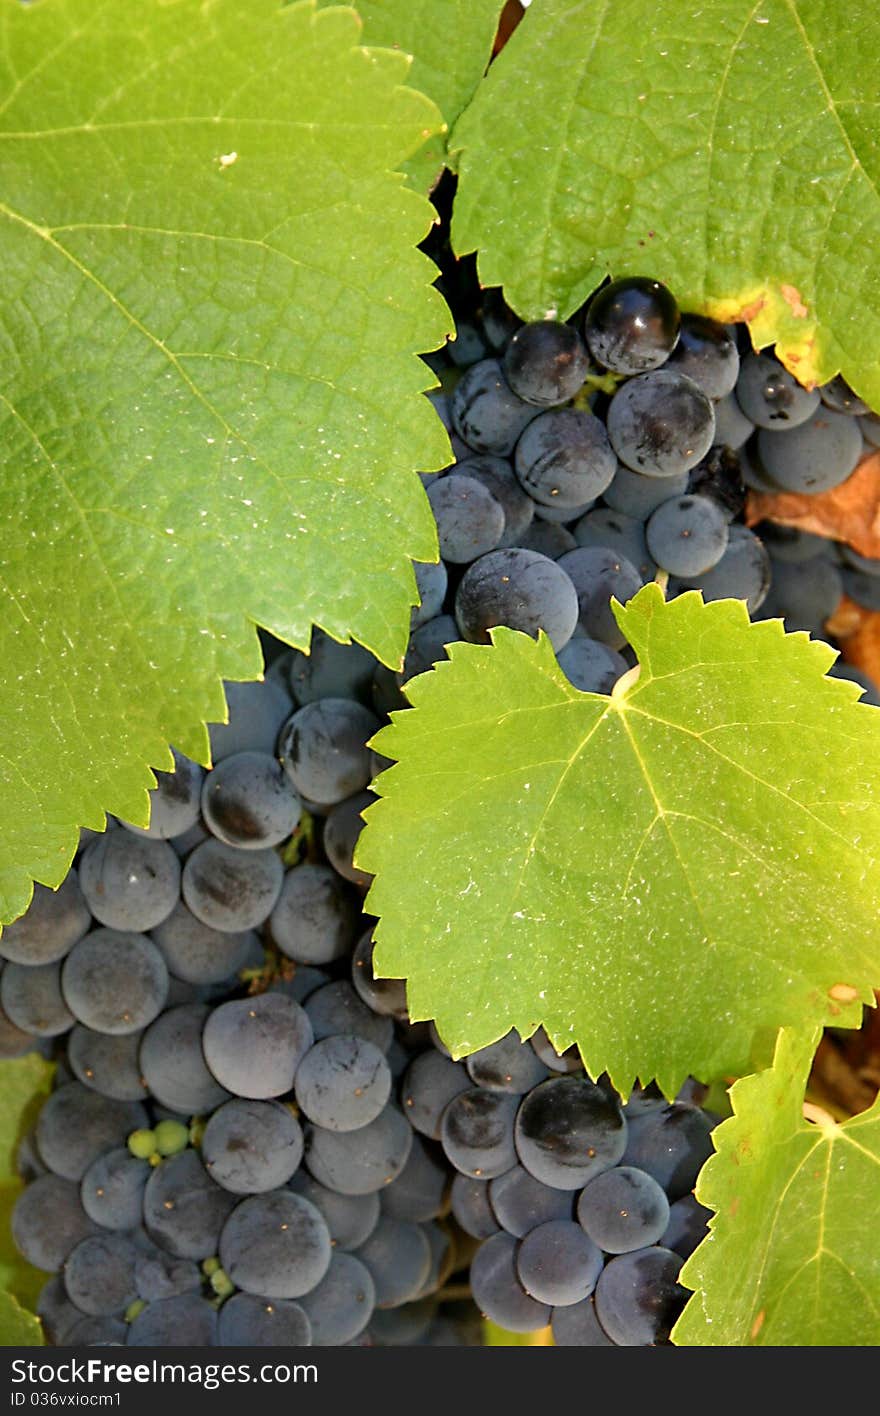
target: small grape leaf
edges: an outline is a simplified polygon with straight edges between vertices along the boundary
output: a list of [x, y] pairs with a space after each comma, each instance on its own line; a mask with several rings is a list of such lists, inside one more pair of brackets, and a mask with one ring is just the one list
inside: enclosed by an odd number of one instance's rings
[[747, 319], [757, 347], [778, 341], [777, 353], [804, 384], [824, 380], [841, 370], [863, 397], [880, 407], [880, 355], [871, 333], [880, 320], [880, 267], [866, 255], [880, 245], [880, 147], [876, 140], [876, 101], [866, 82], [866, 57], [880, 54], [880, 8], [863, 4], [842, 17], [835, 0], [705, 0], [697, 8], [672, 0], [545, 0], [531, 7], [451, 136], [460, 171], [452, 237], [459, 254], [478, 249], [482, 283], [504, 285], [506, 297], [524, 318], [571, 314], [607, 274], [648, 274], [667, 283], [684, 306], [726, 320]]
[[79, 824], [102, 828], [105, 810], [145, 824], [152, 767], [170, 768], [169, 744], [207, 761], [206, 720], [226, 720], [221, 680], [255, 678], [263, 667], [253, 621], [304, 647], [314, 620], [340, 640], [355, 636], [389, 664], [400, 662], [416, 592], [411, 560], [436, 557], [436, 533], [416, 468], [438, 467], [449, 461], [448, 438], [422, 391], [435, 380], [416, 353], [442, 344], [450, 322], [430, 262], [416, 248], [434, 217], [430, 204], [392, 172], [442, 121], [432, 102], [408, 87], [405, 55], [359, 47], [360, 21], [348, 7], [316, 11], [312, 0], [282, 8], [275, 0], [50, 0], [28, 6], [0, 2], [0, 343], [5, 371], [0, 400], [0, 465], [5, 489], [0, 548], [4, 680], [0, 732], [5, 745], [0, 772], [0, 920], [16, 917], [28, 904], [32, 878], [57, 886], [69, 865]]
[[748, 1071], [750, 1044], [757, 1028], [826, 1020], [853, 1026], [880, 973], [877, 919], [880, 846], [880, 711], [860, 704], [855, 684], [824, 676], [835, 651], [801, 633], [786, 635], [778, 619], [750, 624], [742, 601], [704, 603], [696, 591], [667, 602], [653, 583], [614, 613], [641, 663], [607, 697], [577, 692], [560, 670], [548, 641], [497, 628], [492, 645], [453, 644], [449, 660], [406, 685], [411, 704], [374, 738], [375, 749], [397, 763], [379, 776], [356, 858], [375, 877], [366, 908], [378, 917], [376, 966], [384, 975], [405, 977], [413, 1019], [433, 1018], [455, 1057], [487, 1045], [514, 1027], [526, 1038], [542, 1023], [560, 1051], [576, 1041], [592, 1074], [607, 1070], [622, 1092], [653, 1077], [671, 1095], [690, 1073], [705, 1080]]
[[0, 1346], [7, 1347], [34, 1346], [45, 1346], [45, 1339], [40, 1321], [34, 1314], [23, 1309], [11, 1294], [0, 1291]]
[[54, 1068], [35, 1051], [15, 1060], [4, 1060], [0, 1066], [2, 1081], [0, 1088], [0, 1294], [7, 1293], [24, 1304], [33, 1305], [47, 1277], [24, 1260], [15, 1248], [11, 1236], [11, 1212], [24, 1184], [16, 1166], [16, 1152], [22, 1136], [35, 1121], [37, 1113], [49, 1091]]
[[363, 44], [399, 49], [414, 57], [408, 82], [435, 102], [445, 121], [444, 133], [432, 134], [425, 146], [403, 165], [414, 186], [427, 191], [434, 185], [446, 162], [445, 135], [471, 100], [489, 63], [503, 0], [445, 0], [441, 6], [434, 0], [358, 0], [357, 9], [364, 23]]
[[715, 1212], [708, 1237], [682, 1269], [682, 1283], [696, 1290], [673, 1331], [673, 1340], [682, 1345], [761, 1346], [877, 1346], [880, 1342], [880, 1279], [874, 1222], [880, 1190], [880, 1097], [869, 1110], [838, 1124], [827, 1113], [804, 1107], [804, 1093], [819, 1033], [781, 1031], [772, 1068], [737, 1081], [730, 1092], [735, 1115], [712, 1133], [717, 1154], [709, 1159], [698, 1178], [697, 1197]]

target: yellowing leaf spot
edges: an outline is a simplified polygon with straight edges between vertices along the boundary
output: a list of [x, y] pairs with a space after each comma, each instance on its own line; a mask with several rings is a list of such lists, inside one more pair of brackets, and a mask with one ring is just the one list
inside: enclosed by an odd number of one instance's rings
[[858, 996], [858, 990], [852, 986], [840, 983], [833, 986], [829, 991], [829, 996], [833, 999], [843, 1002], [853, 1002]]
[[803, 302], [801, 298], [800, 293], [796, 287], [788, 284], [781, 284], [780, 289], [782, 295], [786, 302], [789, 306], [793, 315], [797, 318], [806, 318], [809, 312], [807, 307]]
[[750, 1336], [752, 1340], [756, 1339], [764, 1322], [767, 1313], [762, 1309], [757, 1315], [752, 1325]]

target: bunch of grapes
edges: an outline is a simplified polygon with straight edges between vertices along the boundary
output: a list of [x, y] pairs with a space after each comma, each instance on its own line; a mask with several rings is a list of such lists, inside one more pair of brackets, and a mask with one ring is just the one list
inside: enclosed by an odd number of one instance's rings
[[[38, 887], [31, 908], [0, 937], [0, 1056], [38, 1049], [56, 1062], [55, 1085], [18, 1157], [27, 1184], [12, 1215], [18, 1249], [49, 1277], [38, 1306], [49, 1340], [57, 1344], [206, 1345], [478, 1344], [481, 1315], [514, 1332], [550, 1327], [559, 1345], [663, 1345], [687, 1297], [678, 1272], [706, 1231], [707, 1215], [692, 1194], [716, 1122], [695, 1082], [671, 1102], [649, 1087], [624, 1100], [605, 1077], [588, 1076], [576, 1052], [557, 1053], [541, 1030], [525, 1042], [513, 1033], [461, 1062], [452, 1058], [433, 1025], [409, 1020], [405, 983], [373, 976], [373, 919], [364, 905], [370, 878], [353, 861], [373, 778], [387, 765], [368, 745], [390, 711], [405, 709], [407, 679], [432, 667], [458, 638], [484, 644], [496, 624], [549, 637], [565, 675], [581, 691], [606, 694], [634, 661], [610, 609], [656, 577], [668, 592], [742, 598], [752, 615], [780, 615], [789, 627], [821, 636], [844, 591], [860, 604], [880, 609], [880, 564], [813, 535], [744, 524], [746, 488], [819, 492], [849, 477], [867, 445], [880, 445], [880, 420], [841, 382], [803, 390], [770, 354], [750, 351], [741, 330], [680, 312], [670, 291], [648, 278], [606, 283], [571, 321], [518, 322], [500, 301], [456, 275], [457, 339], [430, 360], [442, 383], [432, 400], [450, 431], [455, 462], [424, 480], [439, 532], [440, 562], [415, 566], [419, 597], [402, 672], [315, 630], [308, 655], [263, 636], [268, 668], [262, 684], [226, 684], [230, 722], [210, 726], [212, 770], [175, 753], [174, 771], [158, 774], [147, 830], [111, 819], [104, 832], [84, 831], [72, 870], [57, 893]], [[860, 682], [872, 702], [878, 691], [862, 674], [840, 667]]]

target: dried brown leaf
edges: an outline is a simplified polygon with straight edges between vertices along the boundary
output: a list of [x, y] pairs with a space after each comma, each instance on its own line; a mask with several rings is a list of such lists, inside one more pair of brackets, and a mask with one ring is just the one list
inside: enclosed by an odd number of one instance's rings
[[838, 486], [826, 492], [812, 495], [783, 492], [777, 494], [749, 493], [746, 509], [746, 524], [751, 527], [764, 519], [847, 543], [861, 555], [880, 559], [880, 450], [873, 450], [864, 456], [851, 476]]

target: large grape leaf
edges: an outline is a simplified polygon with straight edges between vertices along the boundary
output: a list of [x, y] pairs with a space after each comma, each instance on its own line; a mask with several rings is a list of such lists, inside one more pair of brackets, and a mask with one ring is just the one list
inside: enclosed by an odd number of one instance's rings
[[880, 1268], [876, 1224], [880, 1191], [880, 1097], [869, 1110], [840, 1124], [819, 1110], [804, 1107], [804, 1092], [818, 1035], [782, 1030], [772, 1068], [738, 1081], [730, 1091], [735, 1115], [712, 1133], [717, 1152], [701, 1171], [696, 1193], [703, 1203], [717, 1211], [710, 1223], [710, 1237], [699, 1247], [682, 1271], [682, 1282], [697, 1290], [674, 1329], [673, 1340], [684, 1345], [754, 1346], [877, 1346], [880, 1342]]
[[0, 422], [2, 649], [0, 919], [15, 917], [28, 904], [31, 877], [56, 885], [66, 872], [79, 824], [102, 826], [104, 809], [145, 823], [152, 766], [170, 767], [169, 741], [204, 761], [208, 743], [203, 721], [226, 717], [220, 680], [257, 677], [262, 666], [253, 620], [294, 644], [307, 645], [312, 620], [343, 640], [354, 635], [389, 663], [400, 660], [416, 590], [410, 559], [436, 556], [436, 530], [415, 468], [438, 467], [449, 459], [447, 436], [422, 391], [433, 378], [415, 352], [441, 344], [450, 323], [429, 262], [416, 248], [433, 219], [432, 207], [391, 171], [441, 123], [434, 104], [406, 86], [408, 61], [403, 54], [359, 48], [360, 24], [353, 10], [264, 0], [46, 0], [35, 6], [0, 0]]
[[426, 191], [434, 184], [446, 163], [446, 134], [471, 99], [489, 63], [503, 0], [423, 0], [357, 0], [357, 9], [364, 23], [363, 44], [400, 49], [414, 57], [409, 82], [436, 103], [445, 121], [444, 132], [432, 134], [423, 148], [403, 165], [415, 186]]
[[483, 283], [504, 285], [509, 302], [526, 318], [553, 310], [566, 318], [606, 275], [647, 274], [666, 281], [687, 308], [749, 323], [757, 346], [779, 340], [778, 353], [804, 383], [825, 379], [841, 369], [862, 395], [880, 407], [880, 354], [873, 332], [880, 320], [880, 269], [871, 254], [880, 246], [880, 164], [876, 97], [868, 77], [880, 53], [880, 7], [864, 3], [841, 10], [835, 0], [706, 0], [694, 7], [673, 0], [545, 0], [532, 5], [452, 135], [461, 171], [452, 236], [459, 253], [477, 249]]
[[[35, 1123], [38, 1112], [49, 1090], [54, 1068], [35, 1052], [20, 1058], [0, 1062], [0, 1298], [7, 1293], [29, 1306], [33, 1306], [47, 1276], [24, 1261], [14, 1246], [11, 1236], [11, 1212], [23, 1186], [16, 1164], [17, 1149], [23, 1134]], [[2, 1345], [3, 1318], [0, 1314], [0, 1345]]]
[[880, 975], [877, 862], [880, 857], [880, 711], [860, 704], [856, 685], [824, 676], [835, 651], [802, 633], [786, 635], [779, 620], [750, 624], [742, 601], [704, 603], [696, 591], [667, 602], [652, 583], [614, 612], [642, 667], [621, 679], [611, 698], [578, 692], [559, 669], [548, 641], [497, 628], [492, 645], [453, 644], [449, 661], [406, 685], [411, 704], [374, 738], [376, 749], [397, 762], [377, 779], [378, 801], [368, 811], [357, 860], [376, 876], [366, 907], [380, 917], [376, 962], [382, 974], [406, 977], [413, 1018], [431, 1017], [457, 1057], [488, 1044], [514, 1027], [526, 1037], [542, 1022], [560, 1049], [577, 1041], [590, 1072], [608, 1071], [621, 1091], [654, 1076], [669, 1094], [691, 1073], [705, 1080], [748, 1071], [751, 1039], [758, 1028], [830, 1020], [852, 1026]]

